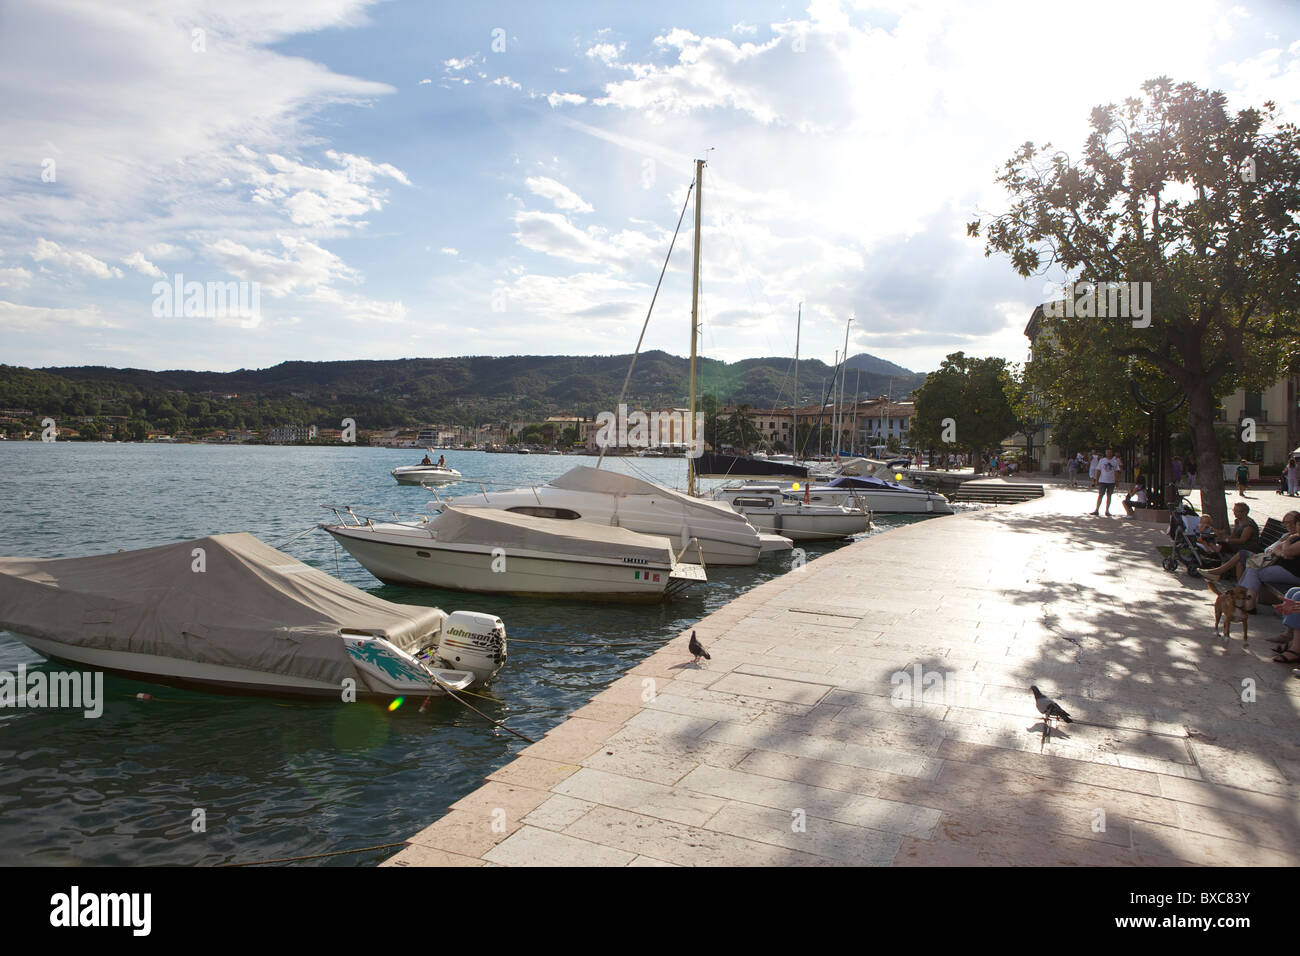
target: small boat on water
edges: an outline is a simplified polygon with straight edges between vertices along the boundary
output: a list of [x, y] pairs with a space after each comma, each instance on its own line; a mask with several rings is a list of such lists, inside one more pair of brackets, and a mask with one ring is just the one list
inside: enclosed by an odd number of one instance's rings
[[399, 484], [423, 485], [430, 484], [444, 485], [461, 481], [464, 477], [458, 470], [444, 466], [432, 465], [413, 465], [411, 466], [400, 466], [392, 470], [391, 474]]
[[866, 507], [807, 503], [796, 495], [787, 493], [775, 483], [721, 487], [713, 492], [716, 499], [727, 502], [760, 530], [778, 534], [796, 541], [838, 540], [869, 531], [871, 514]]
[[505, 627], [496, 616], [391, 603], [362, 591], [275, 549], [250, 534], [217, 535], [145, 549], [87, 557], [54, 559], [0, 558], [0, 627], [46, 658], [166, 684], [212, 691], [331, 698], [343, 701], [360, 697], [433, 696], [491, 680], [506, 660]]
[[645, 603], [658, 602], [708, 580], [703, 567], [683, 562], [667, 538], [581, 521], [568, 521], [489, 508], [462, 508], [444, 503], [440, 514], [411, 523], [358, 518], [350, 511], [335, 524], [320, 524], [368, 571], [383, 582], [518, 596]]

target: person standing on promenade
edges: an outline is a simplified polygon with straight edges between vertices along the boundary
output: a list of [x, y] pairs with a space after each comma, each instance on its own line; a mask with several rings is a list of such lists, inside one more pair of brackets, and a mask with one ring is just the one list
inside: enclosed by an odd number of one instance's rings
[[1097, 472], [1099, 461], [1100, 460], [1096, 450], [1094, 449], [1090, 451], [1091, 456], [1089, 466], [1089, 473], [1090, 483], [1093, 488], [1096, 488], [1098, 484], [1097, 477]]
[[1122, 468], [1122, 463], [1120, 459], [1113, 455], [1113, 450], [1108, 447], [1104, 457], [1098, 460], [1096, 475], [1098, 491], [1097, 503], [1092, 516], [1098, 516], [1103, 496], [1106, 501], [1106, 516], [1111, 516], [1110, 510], [1111, 500], [1119, 474]]
[[1300, 458], [1294, 456], [1289, 459], [1285, 473], [1288, 484], [1288, 494], [1294, 497], [1300, 494]]
[[1068, 487], [1072, 489], [1077, 488], [1077, 478], [1079, 462], [1076, 455], [1069, 458], [1067, 467]]
[[1248, 496], [1245, 494], [1249, 479], [1249, 469], [1247, 460], [1243, 458], [1237, 467], [1236, 472], [1237, 489], [1239, 496], [1244, 497]]
[[1172, 460], [1172, 478], [1175, 486], [1179, 485], [1182, 475], [1183, 468], [1180, 456], [1174, 456]]
[[1197, 468], [1196, 463], [1196, 457], [1194, 454], [1188, 458], [1185, 468], [1185, 472], [1188, 482], [1188, 490], [1195, 490], [1196, 472]]

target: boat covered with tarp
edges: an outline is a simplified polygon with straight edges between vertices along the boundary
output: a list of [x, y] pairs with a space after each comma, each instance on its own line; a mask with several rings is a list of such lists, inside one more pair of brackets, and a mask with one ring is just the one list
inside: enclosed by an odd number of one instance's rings
[[441, 693], [491, 679], [506, 658], [505, 631], [499, 619], [490, 615], [392, 603], [358, 589], [273, 548], [252, 535], [235, 532], [137, 550], [74, 558], [0, 557], [0, 626], [45, 657], [168, 683], [231, 691], [316, 696], [380, 696]]

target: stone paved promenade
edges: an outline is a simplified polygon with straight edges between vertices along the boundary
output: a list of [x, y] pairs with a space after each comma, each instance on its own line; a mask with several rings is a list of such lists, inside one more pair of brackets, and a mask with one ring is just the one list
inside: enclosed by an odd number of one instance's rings
[[[692, 665], [687, 631], [630, 671], [423, 830], [386, 865], [1296, 865], [1300, 856], [1300, 681], [1267, 650], [1281, 625], [1268, 609], [1252, 618], [1250, 649], [1243, 649], [1238, 624], [1229, 647], [1213, 633], [1211, 598], [1203, 582], [1162, 571], [1156, 545], [1167, 543], [1163, 528], [1089, 516], [1094, 496], [1052, 485], [1045, 499], [913, 524], [841, 549], [744, 595], [696, 625], [713, 660]], [[1043, 745], [1030, 684], [1057, 698], [1076, 719]], [[1261, 524], [1300, 502], [1256, 488], [1249, 501]]]

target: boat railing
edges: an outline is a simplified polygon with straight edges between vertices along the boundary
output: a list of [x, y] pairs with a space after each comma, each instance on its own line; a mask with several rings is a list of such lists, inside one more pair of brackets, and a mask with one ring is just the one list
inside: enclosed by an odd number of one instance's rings
[[352, 506], [322, 504], [321, 508], [332, 511], [340, 525], [351, 527], [373, 527], [377, 520], [388, 520], [385, 515], [390, 516], [394, 519], [399, 519], [403, 517], [413, 517], [427, 522], [428, 518], [427, 514], [412, 512], [401, 512], [385, 509], [373, 509], [379, 517], [366, 513], [358, 514]]

